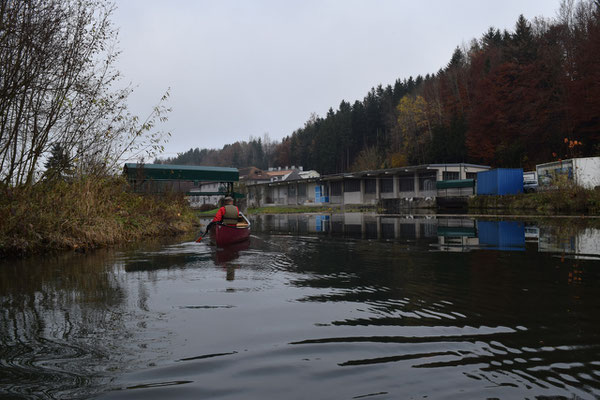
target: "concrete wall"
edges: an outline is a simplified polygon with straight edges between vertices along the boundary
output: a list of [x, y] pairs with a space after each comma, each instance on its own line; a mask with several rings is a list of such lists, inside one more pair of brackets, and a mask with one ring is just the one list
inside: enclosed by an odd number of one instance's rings
[[431, 198], [408, 198], [386, 199], [381, 200], [380, 203], [381, 207], [388, 213], [395, 214], [401, 213], [408, 209], [427, 208], [435, 208], [436, 206], [435, 197]]
[[362, 197], [360, 192], [344, 192], [343, 195], [344, 204], [362, 204]]
[[330, 200], [329, 204], [342, 204], [343, 198], [344, 198], [343, 195], [337, 196], [331, 196], [331, 195], [329, 196]]
[[376, 194], [366, 193], [363, 196], [363, 204], [375, 205], [377, 202]]
[[600, 157], [590, 157], [588, 158], [580, 158], [574, 159], [575, 172], [576, 182], [579, 185], [588, 189], [592, 189], [597, 186], [600, 186]]

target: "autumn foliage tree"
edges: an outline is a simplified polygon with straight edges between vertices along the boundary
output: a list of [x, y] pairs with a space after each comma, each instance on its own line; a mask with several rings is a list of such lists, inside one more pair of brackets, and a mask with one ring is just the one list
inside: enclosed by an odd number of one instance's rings
[[[325, 117], [312, 114], [304, 126], [294, 131], [279, 144], [269, 162], [281, 165], [300, 165], [326, 173], [344, 172], [369, 167], [396, 167], [412, 164], [444, 162], [463, 162], [480, 163], [497, 167], [513, 167], [534, 168], [536, 164], [551, 161], [570, 153], [585, 156], [600, 156], [600, 12], [600, 0], [564, 0], [560, 3], [557, 18], [527, 20], [523, 15], [518, 18], [512, 30], [503, 30], [491, 27], [478, 39], [474, 39], [467, 45], [455, 48], [448, 63], [436, 73], [396, 80], [394, 84], [372, 88], [363, 99], [351, 103], [343, 100], [337, 109], [330, 108]], [[568, 143], [578, 143], [572, 149], [565, 149], [565, 137]]]

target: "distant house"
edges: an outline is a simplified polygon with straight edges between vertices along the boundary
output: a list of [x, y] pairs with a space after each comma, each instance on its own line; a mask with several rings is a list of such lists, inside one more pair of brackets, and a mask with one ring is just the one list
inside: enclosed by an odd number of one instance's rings
[[270, 167], [267, 171], [263, 171], [263, 176], [268, 177], [268, 181], [272, 182], [281, 181], [314, 178], [320, 177], [320, 175], [317, 171], [313, 170], [304, 171], [302, 166], [297, 167], [293, 166], [290, 167], [286, 166], [284, 167]]
[[240, 168], [239, 171], [239, 179], [240, 183], [245, 183], [246, 185], [267, 182], [271, 181], [271, 177], [267, 173], [267, 172], [263, 170], [253, 166], [252, 167]]
[[302, 178], [302, 175], [306, 176], [312, 174], [318, 176], [320, 175], [315, 171], [303, 171], [302, 167], [295, 168], [295, 166], [289, 167], [278, 167], [277, 168], [271, 167], [267, 170], [263, 170], [256, 167], [248, 167], [240, 169], [240, 182], [247, 184], [252, 184], [268, 182], [298, 179]]

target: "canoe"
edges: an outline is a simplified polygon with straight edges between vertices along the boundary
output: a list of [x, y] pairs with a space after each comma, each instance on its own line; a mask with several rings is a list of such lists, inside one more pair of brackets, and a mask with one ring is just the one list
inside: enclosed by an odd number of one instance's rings
[[241, 242], [248, 239], [250, 234], [250, 222], [242, 215], [245, 221], [246, 222], [241, 222], [234, 226], [233, 225], [217, 224], [213, 225], [210, 229], [211, 239], [218, 247], [223, 247], [235, 243]]

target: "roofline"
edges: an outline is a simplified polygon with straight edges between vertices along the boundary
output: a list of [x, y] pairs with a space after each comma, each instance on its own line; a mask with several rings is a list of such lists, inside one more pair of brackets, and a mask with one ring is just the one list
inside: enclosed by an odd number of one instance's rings
[[187, 165], [164, 164], [130, 163], [125, 163], [124, 166], [129, 169], [136, 169], [140, 167], [140, 166], [145, 169], [168, 169], [183, 170], [212, 171], [235, 172], [239, 172], [238, 168], [228, 167], [205, 166]]
[[557, 164], [568, 162], [575, 160], [586, 159], [591, 159], [600, 158], [600, 156], [594, 156], [590, 157], [575, 157], [567, 159], [562, 160], [558, 160], [540, 164], [536, 164], [536, 169], [540, 166], [544, 166], [548, 165]]
[[291, 180], [283, 180], [259, 182], [254, 183], [250, 184], [247, 184], [248, 187], [254, 186], [267, 185], [271, 186], [287, 184], [292, 183], [307, 183], [316, 182], [320, 180], [322, 178], [318, 177], [313, 177], [311, 178], [303, 178]]
[[123, 168], [123, 174], [127, 176], [129, 180], [161, 180], [174, 181], [233, 182], [239, 181], [239, 172], [237, 168], [223, 167], [186, 165], [156, 164], [126, 163]]
[[[449, 163], [445, 164], [424, 164], [413, 166], [398, 167], [385, 169], [359, 171], [334, 174], [322, 175], [319, 177], [297, 180], [275, 181], [280, 184], [288, 182], [307, 181], [311, 180], [318, 181], [331, 181], [342, 180], [346, 178], [360, 178], [373, 175], [389, 175], [390, 177], [401, 172], [429, 171], [445, 167], [466, 167], [490, 170], [490, 166], [465, 163]], [[262, 184], [270, 184], [275, 182], [267, 182], [255, 183], [248, 186], [254, 186]]]
[[347, 178], [358, 178], [371, 175], [393, 175], [400, 172], [409, 172], [422, 171], [447, 167], [463, 167], [480, 168], [489, 170], [492, 167], [482, 165], [463, 163], [449, 163], [447, 164], [424, 164], [413, 166], [398, 167], [385, 169], [372, 170], [358, 171], [326, 175], [320, 176], [324, 180], [337, 180]]

